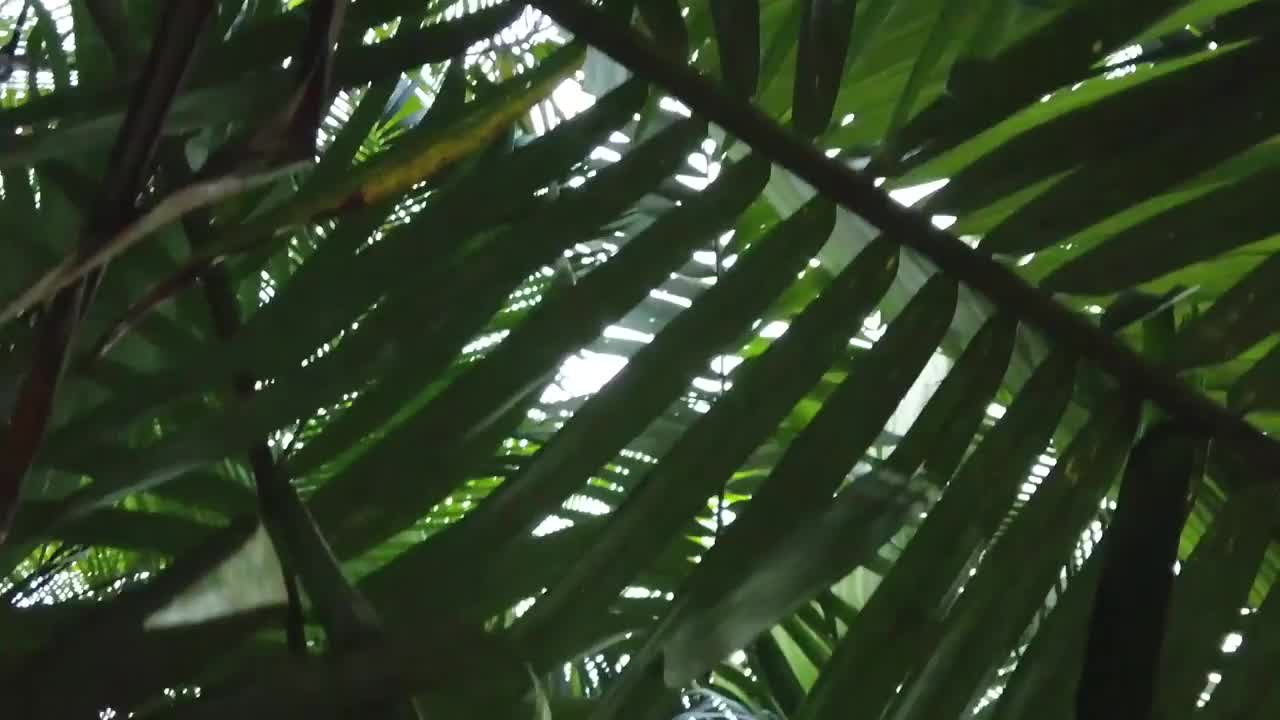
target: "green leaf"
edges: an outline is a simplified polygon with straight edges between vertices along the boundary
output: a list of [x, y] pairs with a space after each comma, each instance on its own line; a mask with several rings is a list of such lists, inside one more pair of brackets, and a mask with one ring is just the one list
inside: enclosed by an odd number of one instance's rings
[[1243, 633], [1235, 635], [1238, 641], [1245, 634], [1248, 638], [1234, 651], [1235, 657], [1230, 657], [1221, 682], [1215, 690], [1209, 703], [1200, 713], [1207, 720], [1227, 720], [1231, 718], [1264, 718], [1274, 711], [1280, 695], [1271, 679], [1280, 656], [1280, 593], [1274, 592], [1269, 592], [1264, 602], [1254, 613], [1241, 619]]
[[[252, 523], [241, 523], [217, 532], [145, 584], [127, 589], [109, 602], [97, 603], [73, 621], [60, 627], [54, 636], [20, 665], [17, 676], [8, 678], [10, 686], [25, 692], [26, 717], [68, 717], [99, 710], [112, 700], [128, 706], [159, 690], [173, 677], [166, 674], [166, 663], [182, 662], [171, 668], [180, 679], [209, 658], [210, 652], [194, 652], [188, 657], [166, 657], [165, 650], [178, 650], [170, 642], [228, 647], [261, 626], [266, 617], [260, 611], [237, 616], [244, 609], [274, 604], [274, 592], [263, 594], [262, 577], [229, 577], [244, 568], [244, 554], [260, 558], [262, 548], [271, 553], [264, 533]], [[189, 633], [173, 632], [152, 636], [153, 630], [230, 616], [207, 627], [192, 625]], [[67, 676], [81, 679], [76, 693], [67, 693], [63, 686]], [[278, 586], [281, 578], [278, 563], [267, 579]], [[257, 563], [250, 563], [249, 574], [258, 575]]]
[[1087, 638], [1081, 629], [1087, 626], [1109, 537], [1104, 535], [1080, 569], [1068, 580], [1065, 592], [1055, 587], [1055, 602], [1046, 619], [1039, 623], [1031, 640], [1005, 685], [992, 713], [991, 720], [1021, 720], [1044, 716], [1046, 708], [1057, 709], [1049, 714], [1055, 720], [1071, 720], [1070, 708], [1074, 700], [1078, 676]]
[[997, 669], [1017, 646], [1019, 637], [1059, 575], [1089, 521], [1097, 515], [1099, 503], [1123, 467], [1137, 430], [1139, 404], [1127, 399], [1099, 411], [1077, 435], [1032, 496], [997, 539], [987, 547], [976, 573], [966, 584], [939, 629], [935, 647], [899, 696], [891, 717], [902, 720], [962, 714], [982, 680]]
[[696, 299], [692, 308], [674, 318], [650, 343], [641, 349], [612, 381], [584, 403], [547, 444], [469, 517], [434, 541], [442, 542], [441, 561], [462, 569], [457, 550], [487, 548], [519, 532], [528, 531], [609, 460], [687, 389], [688, 380], [713, 352], [739, 336], [827, 240], [836, 218], [833, 206], [823, 201], [815, 201], [778, 225], [748, 251], [720, 281]]
[[1087, 0], [1072, 4], [1054, 18], [1000, 51], [993, 59], [965, 74], [972, 82], [961, 82], [952, 95], [946, 95], [937, 100], [938, 110], [921, 114], [917, 123], [904, 134], [904, 147], [916, 147], [931, 141], [931, 152], [949, 148], [1037, 100], [1043, 94], [1077, 79], [1107, 54], [1140, 34], [1143, 29], [1179, 5], [1178, 0], [1140, 0], [1118, 7], [1104, 0]]
[[943, 2], [936, 12], [927, 40], [915, 58], [905, 86], [898, 99], [884, 133], [885, 143], [889, 153], [895, 153], [899, 134], [915, 111], [926, 82], [936, 70], [949, 50], [957, 41], [956, 27], [967, 12], [973, 11], [964, 5], [953, 2]]
[[[411, 523], [453, 488], [443, 484], [452, 478], [442, 472], [437, 483], [423, 483], [409, 477], [403, 483], [381, 484], [379, 493], [371, 497], [366, 486], [370, 477], [393, 474], [401, 453], [421, 456], [423, 438], [428, 438], [440, 462], [459, 443], [478, 433], [517, 399], [537, 389], [565, 355], [593, 338], [648, 294], [649, 289], [685, 261], [695, 245], [723, 226], [755, 198], [767, 180], [768, 163], [749, 160], [726, 172], [726, 181], [666, 215], [625, 247], [616, 258], [572, 288], [553, 295], [489, 356], [464, 373], [421, 412], [383, 441], [379, 449], [360, 458], [353, 467], [325, 485], [312, 502], [340, 552], [356, 552]], [[611, 217], [635, 199], [634, 190], [649, 186], [676, 169], [690, 147], [705, 134], [705, 125], [691, 120], [664, 131], [634, 163], [617, 171], [621, 163], [612, 166], [617, 183], [629, 182], [628, 194], [620, 193], [613, 203], [596, 201], [590, 210], [599, 220]], [[557, 217], [573, 224], [548, 224], [547, 232], [564, 241], [575, 237], [574, 226], [591, 219], [585, 212]], [[530, 271], [512, 263], [515, 257], [498, 258], [502, 273], [512, 264], [519, 272], [511, 277], [517, 282]], [[520, 227], [511, 239], [525, 242], [529, 227]], [[596, 180], [603, 188], [589, 197], [611, 190], [602, 173]]]
[[715, 30], [715, 37], [719, 48], [721, 73], [727, 87], [737, 94], [747, 98], [753, 96], [758, 88], [761, 66], [761, 29], [759, 0], [710, 0], [710, 10]]
[[33, 34], [40, 33], [43, 39], [44, 57], [49, 61], [54, 81], [55, 91], [62, 92], [72, 87], [70, 79], [70, 68], [67, 55], [61, 39], [57, 33], [55, 21], [41, 2], [31, 2], [31, 8], [38, 19], [36, 27], [32, 30]]
[[[1154, 295], [1138, 291], [1126, 291], [1119, 294], [1115, 300], [1108, 306], [1099, 323], [1103, 331], [1118, 332], [1131, 325], [1145, 322], [1162, 315], [1170, 320], [1171, 326], [1172, 310], [1176, 304], [1195, 295], [1195, 290], [1178, 287], [1162, 295]], [[1153, 348], [1144, 348], [1149, 354]]]
[[742, 555], [743, 541], [724, 546], [740, 551], [731, 555], [726, 549], [713, 570], [705, 573], [698, 568], [677, 600], [677, 606], [657, 637], [667, 638], [661, 650], [668, 686], [680, 686], [772, 625], [799, 602], [845, 576], [853, 567], [866, 564], [912, 513], [918, 514], [924, 506], [918, 488], [911, 487], [907, 479], [875, 471], [857, 478], [829, 507], [815, 514], [774, 547], [757, 555]]
[[901, 441], [896, 445], [885, 465], [892, 472], [904, 477], [911, 477], [923, 466], [926, 480], [941, 486], [949, 480], [968, 449], [1009, 366], [1018, 326], [1011, 316], [1001, 315], [987, 321], [966, 347]]
[[1202, 470], [1203, 436], [1172, 421], [1163, 421], [1145, 433], [1133, 452], [1117, 497], [1117, 509], [1107, 533], [1108, 542], [1088, 634], [1088, 641], [1076, 699], [1079, 718], [1113, 715], [1119, 717], [1149, 717], [1155, 703], [1157, 673], [1168, 605], [1173, 583], [1177, 546], [1188, 509], [1188, 495]]
[[[1101, 83], [1089, 83], [1057, 100], [1036, 104], [969, 143], [962, 144], [937, 163], [925, 164], [947, 174], [952, 181], [928, 200], [930, 211], [964, 214], [977, 210], [1044, 180], [1087, 164], [1104, 162], [1116, 153], [1150, 143], [1149, 117], [1184, 112], [1188, 102], [1207, 103], [1214, 93], [1258, 61], [1262, 48], [1252, 45], [1241, 48], [1223, 49], [1199, 59]], [[927, 153], [920, 153], [909, 161], [922, 164]], [[961, 165], [948, 173], [952, 161]]]
[[1267, 257], [1214, 302], [1207, 311], [1190, 320], [1180, 329], [1173, 352], [1173, 361], [1179, 368], [1196, 367], [1229, 360], [1243, 353], [1265, 338], [1278, 327], [1277, 320], [1271, 311], [1280, 303], [1280, 254]]
[[830, 649], [822, 640], [814, 628], [806, 622], [798, 615], [794, 615], [781, 622], [778, 626], [774, 628], [774, 632], [782, 631], [793, 642], [803, 655], [804, 659], [815, 668], [820, 668], [830, 657]]
[[[846, 62], [850, 65], [862, 57], [867, 48], [880, 34], [883, 27], [897, 5], [896, 0], [864, 0], [863, 6], [857, 14], [855, 23], [848, 42], [849, 46]], [[851, 12], [854, 8], [855, 3], [848, 3]]]
[[997, 529], [1036, 455], [1045, 449], [1071, 396], [1075, 362], [1067, 355], [1055, 355], [1046, 360], [1027, 382], [995, 428], [987, 432], [871, 598], [825, 668], [799, 717], [808, 720], [835, 717], [847, 707], [861, 707], [878, 712], [893, 699], [896, 688], [915, 664], [927, 656], [937, 616], [957, 576], [986, 539]]
[[1208, 673], [1216, 668], [1220, 657], [1222, 638], [1240, 621], [1239, 609], [1247, 605], [1250, 589], [1271, 539], [1270, 514], [1276, 495], [1270, 488], [1249, 488], [1233, 493], [1215, 515], [1211, 526], [1201, 538], [1176, 579], [1170, 604], [1168, 625], [1162, 646], [1156, 705], [1158, 716], [1169, 720], [1190, 719]]
[[[168, 513], [131, 511], [117, 508], [102, 508], [57, 530], [57, 538], [65, 543], [70, 543], [159, 553], [170, 556], [178, 556], [189, 550], [217, 528]], [[56, 504], [48, 501], [40, 502], [26, 500], [15, 531], [19, 536], [25, 532], [21, 525], [24, 520], [28, 522], [48, 516]]]
[[776, 427], [793, 405], [843, 351], [864, 316], [887, 289], [897, 271], [897, 249], [887, 240], [870, 245], [766, 352], [736, 373], [732, 389], [692, 426], [658, 465], [648, 472], [611, 518], [606, 532], [548, 596], [543, 598], [516, 629], [523, 642], [531, 645], [560, 647], [564, 618], [587, 616], [602, 609], [666, 546], [690, 516], [724, 485], [729, 476]]
[[542, 538], [527, 534], [493, 554], [462, 582], [442, 582], [429, 594], [405, 593], [402, 588], [433, 572], [431, 542], [419, 543], [359, 581], [358, 586], [393, 627], [404, 619], [422, 615], [429, 610], [440, 615], [457, 616], [466, 621], [481, 622], [509, 608], [523, 598], [536, 596], [545, 585], [563, 572], [588, 548], [604, 523], [603, 519], [593, 518]]
[[29, 683], [20, 679], [14, 685], [30, 693], [28, 697], [10, 693], [9, 700], [27, 718], [91, 717], [110, 707], [124, 713], [152, 702], [167, 689], [183, 685], [208, 667], [216, 657], [246, 646], [251, 638], [282, 618], [283, 608], [272, 607], [245, 611], [199, 624], [134, 633], [110, 639], [109, 652], [84, 654], [41, 668], [47, 671], [65, 672], [82, 679], [74, 693], [42, 680]]
[[1249, 411], [1280, 408], [1280, 346], [1272, 348], [1233, 384], [1228, 394], [1228, 403], [1234, 410]]
[[650, 31], [656, 45], [678, 62], [683, 62], [689, 53], [689, 32], [685, 25], [678, 0], [638, 0], [637, 7], [641, 19]]
[[1215, 111], [1191, 117], [1189, 121], [1115, 152], [1098, 161], [1082, 164], [1075, 172], [1053, 186], [1052, 191], [1038, 196], [987, 234], [981, 244], [985, 252], [1020, 255], [1049, 246], [1146, 199], [1162, 193], [1273, 136], [1280, 128], [1280, 113], [1273, 110], [1276, 98], [1253, 92], [1248, 79], [1270, 65], [1268, 59], [1254, 58], [1254, 64], [1239, 68], [1240, 74], [1227, 79], [1217, 92], [1200, 101]]
[[801, 0], [804, 8], [798, 43], [793, 102], [793, 124], [802, 135], [815, 136], [824, 132], [831, 120], [850, 48], [850, 35], [853, 29], [856, 0]]
[[235, 717], [278, 717], [338, 720], [362, 714], [388, 701], [413, 695], [431, 717], [460, 718], [473, 711], [487, 718], [511, 709], [531, 688], [532, 679], [508, 643], [471, 626], [451, 626], [441, 619], [425, 618], [402, 634], [318, 663], [276, 659], [263, 667], [241, 670], [225, 687], [205, 689], [200, 700], [176, 705], [153, 714], [157, 718], [190, 720]]
[[[59, 93], [0, 113], [0, 130], [12, 131], [16, 127], [58, 122], [57, 129], [32, 136], [8, 136], [0, 145], [0, 167], [32, 163], [45, 158], [69, 155], [99, 147], [113, 137], [124, 119], [125, 104], [120, 87], [97, 88], [86, 76], [75, 93]], [[518, 3], [504, 3], [473, 13], [455, 22], [439, 23], [374, 45], [348, 44], [335, 57], [334, 85], [348, 87], [399, 76], [404, 71], [453, 58], [475, 42], [486, 38], [506, 27], [521, 8]], [[264, 108], [274, 107], [294, 82], [289, 72], [273, 69], [218, 83], [200, 84], [178, 96], [166, 121], [165, 132], [178, 132], [256, 116]], [[297, 45], [281, 45], [277, 38], [258, 38], [279, 62]], [[83, 53], [76, 70], [87, 74]]]
[[[741, 646], [818, 591], [867, 561], [896, 529], [912, 504], [905, 490], [908, 477], [890, 477], [881, 482], [889, 489], [871, 487], [876, 480], [858, 479], [831, 506], [831, 499], [852, 467], [871, 446], [931, 356], [953, 320], [958, 289], [952, 280], [939, 276], [929, 282], [893, 322], [872, 349], [856, 358], [847, 378], [793, 442], [745, 510], [698, 565], [682, 592], [670, 640], [664, 652], [668, 686], [679, 686]], [[888, 533], [875, 521], [886, 517], [892, 528]], [[826, 557], [830, 561], [811, 565], [806, 558]]]
[[[1079, 294], [1102, 294], [1119, 291], [1196, 263], [1206, 261], [1268, 236], [1273, 231], [1268, 223], [1271, 216], [1270, 191], [1280, 180], [1280, 169], [1268, 169], [1234, 183], [1226, 184], [1121, 230], [1107, 238], [1104, 242], [1070, 259], [1054, 270], [1040, 284], [1049, 291]], [[1222, 223], [1223, 216], [1232, 218], [1231, 223]]]
[[[378, 212], [348, 217], [270, 303], [253, 316], [239, 336], [233, 339], [217, 370], [251, 362], [258, 372], [273, 374], [292, 367], [316, 347], [344, 330], [380, 297], [401, 298], [406, 291], [421, 294], [419, 284], [427, 281], [415, 268], [440, 267], [432, 284], [445, 284], [453, 271], [450, 259], [475, 235], [511, 216], [522, 217], [529, 209], [527, 198], [540, 187], [552, 182], [615, 130], [627, 123], [647, 93], [642, 81], [632, 81], [596, 101], [595, 105], [506, 158], [487, 161], [433, 193], [422, 211], [408, 224], [390, 231], [375, 245], [362, 248], [368, 223], [377, 221]], [[385, 384], [396, 392], [392, 401], [398, 405], [405, 385], [423, 386], [423, 381], [387, 375]], [[433, 227], [448, 227], [450, 233], [432, 242], [422, 243], [421, 234]], [[312, 443], [294, 463], [299, 470], [315, 466], [304, 458], [323, 449]], [[342, 282], [344, 292], [334, 298], [333, 282]], [[280, 338], [279, 327], [292, 328], [286, 338]], [[431, 378], [432, 374], [418, 373], [411, 378]], [[348, 434], [342, 448], [355, 439]], [[357, 407], [366, 402], [369, 388]]]
[[752, 664], [769, 690], [770, 694], [787, 718], [792, 716], [804, 700], [805, 690], [796, 678], [780, 649], [776, 639], [770, 634], [765, 634], [754, 643], [751, 650]]
[[[306, 180], [306, 184], [323, 186], [338, 183], [340, 175], [347, 173], [366, 139], [382, 118], [388, 103], [399, 83], [399, 79], [386, 79], [371, 84], [362, 94], [349, 120], [343, 125]], [[455, 112], [449, 114], [456, 116]]]
[[[253, 398], [161, 440], [147, 452], [115, 458], [116, 463], [98, 467], [95, 482], [68, 499], [64, 519], [128, 494], [165, 482], [235, 452], [285, 424], [338, 400], [387, 357], [385, 335], [368, 336], [365, 355], [353, 357], [356, 343], [343, 343], [338, 349], [256, 393]], [[695, 123], [676, 124], [624, 160], [606, 169], [587, 187], [562, 199], [530, 224], [513, 231], [498, 247], [508, 247], [479, 264], [459, 290], [470, 294], [467, 311], [451, 318], [448, 341], [434, 346], [439, 362], [446, 363], [498, 308], [511, 290], [525, 277], [582, 235], [629, 206], [651, 184], [668, 175], [701, 133]], [[399, 462], [399, 453], [420, 451], [410, 422], [399, 431], [389, 453], [368, 455], [362, 467], [348, 468], [353, 477], [383, 461]], [[357, 524], [361, 515], [337, 504], [326, 510], [316, 510], [322, 527], [342, 516]], [[435, 494], [439, 490], [429, 487], [412, 491]], [[335, 550], [342, 555], [342, 541], [335, 539]], [[491, 296], [482, 301], [478, 294], [481, 289]], [[541, 239], [531, 243], [525, 233]], [[473, 408], [488, 413], [492, 408]]]

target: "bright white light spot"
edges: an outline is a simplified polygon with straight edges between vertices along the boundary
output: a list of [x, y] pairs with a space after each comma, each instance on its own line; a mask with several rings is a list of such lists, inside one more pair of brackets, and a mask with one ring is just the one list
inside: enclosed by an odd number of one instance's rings
[[609, 325], [603, 333], [605, 338], [635, 342], [647, 344], [653, 340], [654, 335], [616, 325]]
[[592, 107], [596, 100], [592, 94], [585, 91], [581, 84], [572, 80], [568, 80], [559, 84], [553, 92], [552, 97], [554, 104], [566, 117], [570, 118]]
[[1101, 314], [1104, 310], [1101, 306], [1094, 304], [1085, 307], [1086, 311], [1091, 314]]
[[687, 117], [691, 117], [692, 113], [687, 106], [677, 100], [668, 96], [663, 96], [659, 102], [659, 108]]
[[536, 602], [537, 599], [533, 597], [529, 597], [522, 600], [512, 607], [512, 611], [513, 615], [518, 618], [521, 617], [531, 609]]
[[598, 146], [591, 152], [591, 158], [596, 159], [604, 160], [608, 162], [616, 162], [622, 159], [622, 155], [615, 150], [604, 146]]
[[944, 230], [949, 228], [955, 224], [958, 220], [957, 216], [951, 215], [936, 215], [931, 218], [931, 221], [934, 226]]
[[709, 178], [688, 175], [684, 174], [677, 174], [675, 177], [676, 181], [695, 191], [703, 191], [710, 183]]
[[884, 323], [882, 313], [878, 310], [871, 312], [863, 321], [862, 326], [864, 334], [873, 341], [879, 340], [887, 331], [888, 325]]
[[1114, 80], [1124, 77], [1137, 71], [1137, 65], [1125, 65], [1110, 71], [1104, 75], [1104, 79], [1109, 80]]
[[949, 177], [913, 186], [895, 189], [889, 192], [890, 197], [903, 206], [910, 207], [926, 197], [946, 186], [949, 182]]
[[735, 355], [721, 355], [716, 357], [711, 361], [710, 366], [713, 372], [726, 375], [730, 373], [744, 361], [742, 357]]
[[547, 387], [541, 397], [542, 404], [551, 404], [595, 393], [608, 382], [626, 365], [627, 358], [617, 355], [585, 351], [566, 359], [560, 368], [556, 382]]
[[600, 516], [606, 515], [612, 511], [612, 507], [608, 504], [596, 498], [580, 494], [570, 495], [563, 504], [564, 509], [591, 515]]
[[851, 124], [855, 120], [855, 116], [852, 112], [842, 117], [840, 124], [841, 127], [845, 127]]
[[990, 403], [987, 409], [987, 414], [996, 419], [1000, 419], [1004, 417], [1007, 409], [1002, 405], [995, 403]]
[[835, 158], [840, 154], [841, 150], [840, 148], [828, 148], [824, 153], [827, 158]]
[[1221, 648], [1223, 653], [1234, 653], [1239, 649], [1243, 642], [1243, 635], [1237, 632], [1231, 632], [1226, 635]]
[[686, 297], [665, 291], [661, 289], [652, 289], [649, 294], [653, 298], [660, 300], [686, 308], [691, 307], [693, 301]]
[[713, 394], [721, 392], [722, 381], [719, 379], [713, 379], [702, 377], [695, 377], [691, 384], [696, 388], [704, 392]]
[[1210, 41], [1207, 46], [1210, 51], [1214, 51], [1218, 49], [1219, 45], [1214, 41]]
[[532, 530], [531, 534], [536, 537], [541, 537], [555, 533], [573, 526], [573, 521], [556, 515], [552, 515], [547, 517], [537, 526]]
[[772, 321], [758, 332], [760, 337], [771, 339], [780, 337], [785, 333], [789, 326], [788, 322], [782, 321]]
[[716, 264], [716, 253], [706, 250], [694, 251], [693, 257], [694, 261], [709, 267], [714, 267]]
[[628, 144], [631, 140], [628, 136], [618, 131], [613, 131], [609, 138], [609, 141], [616, 144]]
[[1144, 53], [1141, 45], [1135, 44], [1116, 51], [1104, 59], [1104, 65], [1109, 66], [1120, 65], [1132, 62], [1138, 58]]

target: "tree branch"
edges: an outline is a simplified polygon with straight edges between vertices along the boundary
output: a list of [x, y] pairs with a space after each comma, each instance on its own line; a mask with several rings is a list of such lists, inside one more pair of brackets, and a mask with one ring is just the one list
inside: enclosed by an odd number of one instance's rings
[[828, 197], [934, 263], [942, 271], [963, 282], [1060, 345], [1088, 359], [1119, 381], [1124, 389], [1148, 399], [1214, 437], [1257, 468], [1256, 476], [1268, 482], [1280, 481], [1280, 443], [1196, 391], [1175, 375], [1155, 368], [1126, 345], [1051, 298], [996, 261], [973, 250], [953, 236], [933, 226], [928, 217], [901, 206], [875, 187], [872, 179], [824, 156], [816, 147], [788, 132], [752, 105], [720, 91], [688, 67], [668, 61], [638, 39], [631, 31], [580, 0], [531, 0], [533, 4], [570, 31], [646, 79], [661, 86], [696, 113], [717, 124]]

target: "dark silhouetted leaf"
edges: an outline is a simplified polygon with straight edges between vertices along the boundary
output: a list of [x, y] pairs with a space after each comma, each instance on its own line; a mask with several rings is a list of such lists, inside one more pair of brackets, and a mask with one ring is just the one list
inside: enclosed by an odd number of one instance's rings
[[734, 92], [745, 97], [754, 95], [759, 83], [761, 60], [761, 44], [760, 7], [759, 0], [710, 0], [710, 10], [714, 24], [716, 40], [719, 48], [721, 72], [726, 85]]
[[908, 720], [962, 714], [983, 679], [999, 668], [1053, 585], [1087, 525], [1098, 512], [1099, 503], [1120, 472], [1129, 453], [1138, 424], [1138, 402], [1122, 399], [1118, 405], [1104, 406], [1076, 436], [1048, 476], [997, 539], [986, 550], [976, 574], [966, 584], [939, 629], [934, 648], [900, 694], [891, 716], [897, 720]]
[[1195, 367], [1229, 360], [1249, 349], [1280, 327], [1280, 322], [1270, 310], [1280, 306], [1280, 255], [1272, 255], [1259, 264], [1219, 298], [1207, 311], [1188, 321], [1180, 330], [1173, 353], [1173, 362], [1180, 367]]
[[850, 48], [850, 34], [853, 29], [856, 0], [801, 0], [805, 9], [798, 41], [793, 103], [793, 124], [802, 135], [814, 136], [822, 133], [830, 122], [840, 88], [846, 61]]
[[838, 716], [847, 707], [885, 708], [907, 672], [928, 653], [937, 613], [957, 576], [985, 540], [996, 530], [1034, 458], [1046, 447], [1072, 395], [1075, 362], [1068, 356], [1059, 355], [1047, 359], [1025, 384], [999, 423], [990, 431], [966, 461], [859, 616], [859, 622], [850, 628], [807, 700], [800, 718], [816, 720]]
[[869, 246], [765, 353], [734, 374], [734, 387], [697, 421], [656, 467], [649, 471], [614, 514], [596, 546], [580, 560], [549, 596], [542, 598], [518, 628], [524, 642], [537, 646], [563, 643], [562, 623], [565, 617], [580, 617], [607, 605], [636, 573], [656, 556], [682, 526], [777, 425], [794, 404], [842, 352], [864, 316], [887, 289], [898, 268], [897, 250], [886, 239]]
[[1204, 441], [1201, 435], [1173, 421], [1164, 421], [1145, 432], [1131, 456], [1117, 500], [1118, 506], [1107, 534], [1108, 541], [1088, 634], [1088, 641], [1076, 699], [1076, 717], [1081, 720], [1148, 719], [1154, 710], [1157, 674], [1173, 580], [1178, 541], [1188, 508], [1188, 498], [1202, 465]]
[[818, 591], [867, 561], [899, 526], [914, 503], [907, 488], [909, 479], [878, 472], [854, 480], [831, 505], [831, 499], [854, 464], [864, 455], [936, 349], [954, 316], [957, 288], [951, 280], [938, 276], [920, 291], [871, 350], [856, 357], [846, 379], [788, 448], [752, 502], [701, 562], [682, 591], [680, 616], [664, 654], [668, 686], [679, 686], [747, 642]]

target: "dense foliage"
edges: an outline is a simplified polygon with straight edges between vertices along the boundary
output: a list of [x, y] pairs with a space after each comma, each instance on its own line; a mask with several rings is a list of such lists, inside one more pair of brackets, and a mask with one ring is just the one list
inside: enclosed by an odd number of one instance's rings
[[1271, 224], [1280, 116], [1272, 99], [1280, 5], [1272, 0], [605, 0], [308, 0], [7, 0], [0, 133], [0, 437], [0, 690], [12, 717], [766, 718], [1273, 718], [1279, 713], [1280, 601], [1274, 533], [1280, 453], [1280, 259]]

